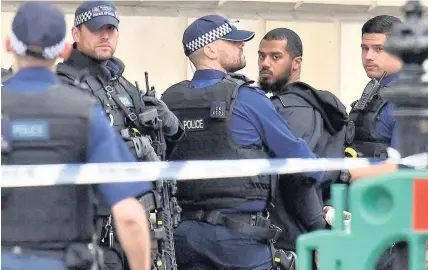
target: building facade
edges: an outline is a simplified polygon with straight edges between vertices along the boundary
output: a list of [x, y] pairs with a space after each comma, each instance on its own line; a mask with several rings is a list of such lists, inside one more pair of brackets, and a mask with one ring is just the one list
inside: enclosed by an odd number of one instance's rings
[[[180, 81], [191, 78], [194, 70], [184, 54], [181, 40], [185, 28], [198, 17], [210, 14], [218, 14], [226, 17], [233, 21], [240, 20], [234, 24], [240, 28], [256, 32], [255, 38], [244, 47], [248, 66], [240, 72], [257, 81], [258, 76], [257, 53], [260, 40], [271, 29], [279, 27], [287, 27], [298, 33], [303, 41], [303, 67], [301, 79], [319, 89], [328, 90], [339, 96], [348, 109], [351, 102], [358, 98], [368, 80], [361, 63], [361, 27], [368, 19], [379, 14], [388, 14], [402, 18], [401, 10], [404, 0], [314, 0], [308, 1], [282, 0], [176, 1], [140, 0], [142, 1], [114, 1], [118, 8], [120, 22], [119, 29], [120, 37], [115, 56], [119, 57], [126, 64], [125, 75], [129, 80], [139, 82], [140, 87], [145, 86], [144, 71], [148, 71], [150, 84], [154, 86], [160, 94], [169, 86]], [[20, 1], [2, 1], [2, 14], [1, 18], [2, 40], [9, 33], [14, 13]], [[81, 1], [54, 1], [56, 5], [65, 12], [68, 26], [68, 39], [72, 41], [71, 34], [74, 18], [74, 11]], [[1, 65], [6, 68], [12, 64], [11, 55], [6, 52], [2, 42]]]

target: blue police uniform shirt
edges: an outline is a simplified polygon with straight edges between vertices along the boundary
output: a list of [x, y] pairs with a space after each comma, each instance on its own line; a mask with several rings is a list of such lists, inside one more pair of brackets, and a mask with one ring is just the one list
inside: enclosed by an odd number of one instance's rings
[[[277, 158], [318, 158], [309, 148], [304, 140], [295, 138], [284, 119], [277, 113], [273, 105], [263, 91], [243, 86], [239, 90], [231, 119], [232, 133], [233, 138], [238, 145], [246, 146], [253, 145], [261, 145], [263, 141], [273, 153], [274, 152]], [[197, 70], [189, 85], [193, 89], [208, 87], [221, 81], [227, 75], [220, 70]], [[250, 202], [236, 207], [234, 210], [245, 211], [263, 211], [266, 202]], [[319, 181], [323, 178], [324, 172], [315, 172], [305, 174]]]
[[[91, 122], [88, 149], [88, 158], [87, 163], [127, 162], [137, 162], [122, 139], [111, 127], [107, 117], [104, 113], [99, 105], [94, 105]], [[43, 68], [26, 68], [19, 71], [12, 77], [2, 84], [10, 91], [18, 93], [35, 93], [47, 90], [52, 85], [60, 83], [60, 79], [50, 70]], [[124, 199], [141, 195], [152, 190], [152, 184], [149, 182], [132, 182], [128, 183], [109, 183], [97, 185], [97, 187], [104, 196], [106, 202], [110, 207]]]
[[[394, 108], [395, 110], [395, 105], [391, 103], [387, 103], [385, 107], [381, 111], [379, 115], [379, 119], [376, 123], [376, 130], [380, 136], [384, 137], [390, 141], [390, 145], [392, 148], [396, 148], [397, 140], [397, 130], [395, 126], [396, 119], [393, 114]], [[388, 86], [392, 81], [397, 80], [398, 74], [393, 74], [386, 77], [381, 81], [381, 87]], [[388, 91], [388, 89], [385, 90]]]

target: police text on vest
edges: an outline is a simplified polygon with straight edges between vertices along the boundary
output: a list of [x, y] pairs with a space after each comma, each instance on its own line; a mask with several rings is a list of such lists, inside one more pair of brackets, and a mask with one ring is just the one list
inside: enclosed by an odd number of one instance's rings
[[13, 140], [48, 140], [50, 137], [50, 129], [49, 122], [45, 120], [17, 120], [11, 122], [12, 126], [11, 135]]
[[200, 130], [205, 130], [204, 119], [200, 118], [202, 119], [189, 119], [183, 120], [184, 129], [187, 130], [191, 131]]

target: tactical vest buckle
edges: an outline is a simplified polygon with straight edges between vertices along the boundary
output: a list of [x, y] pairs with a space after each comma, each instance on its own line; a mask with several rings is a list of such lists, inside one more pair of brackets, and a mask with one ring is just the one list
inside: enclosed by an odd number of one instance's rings
[[131, 112], [128, 116], [131, 120], [132, 121], [136, 121], [138, 118], [135, 113]]
[[107, 85], [105, 88], [105, 90], [108, 92], [106, 93], [111, 93], [115, 90], [114, 89], [111, 85]]

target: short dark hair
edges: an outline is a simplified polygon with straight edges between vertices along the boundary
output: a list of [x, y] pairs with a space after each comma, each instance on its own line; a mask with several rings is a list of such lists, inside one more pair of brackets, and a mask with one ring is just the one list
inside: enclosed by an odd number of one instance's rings
[[380, 15], [375, 17], [374, 17], [369, 20], [363, 25], [362, 30], [362, 35], [367, 34], [372, 34], [377, 33], [382, 34], [386, 34], [390, 33], [394, 25], [402, 23], [400, 19], [396, 17], [388, 15]]
[[286, 50], [293, 58], [296, 57], [302, 56], [303, 54], [302, 42], [299, 36], [293, 31], [287, 28], [277, 28], [268, 32], [263, 38], [263, 40], [287, 40]]

